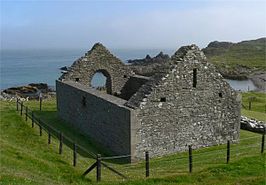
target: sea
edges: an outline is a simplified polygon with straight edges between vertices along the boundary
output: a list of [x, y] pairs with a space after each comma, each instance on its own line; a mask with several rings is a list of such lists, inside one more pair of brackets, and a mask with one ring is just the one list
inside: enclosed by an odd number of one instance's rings
[[[85, 49], [43, 49], [37, 50], [21, 49], [19, 50], [1, 50], [1, 59], [0, 63], [1, 73], [0, 86], [1, 90], [11, 87], [26, 85], [30, 83], [47, 83], [51, 88], [55, 88], [55, 80], [61, 76], [61, 72], [60, 68], [66, 66], [70, 66], [75, 60], [84, 55], [88, 51]], [[111, 52], [125, 63], [127, 63], [129, 59], [139, 59], [144, 58], [148, 54], [152, 57], [156, 56], [161, 50], [164, 54], [173, 55], [175, 51], [170, 49], [112, 49]], [[240, 81], [236, 80], [227, 80], [228, 82], [234, 89], [244, 91], [254, 90], [255, 88], [254, 84], [249, 80]], [[101, 86], [105, 81], [103, 74], [96, 74], [91, 83], [94, 86]]]

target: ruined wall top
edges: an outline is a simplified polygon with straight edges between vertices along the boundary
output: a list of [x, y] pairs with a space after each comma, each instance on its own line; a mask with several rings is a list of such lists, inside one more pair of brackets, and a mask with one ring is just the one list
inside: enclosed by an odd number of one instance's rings
[[206, 62], [206, 57], [202, 51], [201, 51], [199, 47], [194, 44], [187, 46], [183, 46], [178, 49], [171, 58], [173, 62], [174, 61], [184, 61], [199, 60], [203, 62]]
[[[181, 75], [183, 73], [182, 77], [178, 77], [177, 81], [183, 81], [183, 88], [190, 88], [187, 83], [192, 83], [192, 75], [187, 73], [193, 72], [193, 69], [196, 68], [200, 69], [201, 68], [206, 69], [206, 73], [208, 73], [208, 78], [211, 79], [211, 78], [221, 80], [225, 83], [227, 83], [221, 79], [223, 79], [221, 75], [217, 72], [215, 67], [212, 64], [208, 63], [204, 54], [197, 46], [193, 44], [194, 45], [184, 46], [177, 50], [171, 58], [170, 62], [167, 63], [165, 69], [168, 70], [163, 73], [159, 73], [152, 76], [150, 81], [149, 81], [140, 88], [137, 93], [132, 96], [126, 104], [128, 106], [135, 109], [140, 107], [141, 103], [145, 102], [148, 97], [150, 96], [151, 92], [156, 91], [156, 89], [165, 88], [162, 85], [167, 77], [168, 78], [170, 74], [174, 73], [176, 71], [180, 71]], [[174, 82], [177, 84], [180, 84], [178, 82]], [[228, 84], [226, 85], [230, 88]]]
[[95, 73], [100, 72], [106, 77], [106, 83], [107, 93], [115, 95], [120, 93], [122, 88], [126, 82], [133, 73], [121, 60], [116, 57], [107, 49], [100, 43], [96, 43], [86, 54], [74, 62], [68, 71], [59, 78], [61, 80], [68, 80], [75, 81], [82, 84], [86, 86], [91, 86], [91, 81]]
[[[68, 72], [60, 77], [61, 80], [68, 80], [75, 81], [81, 84], [89, 87], [93, 75], [97, 72], [101, 72], [107, 77], [106, 83], [107, 93], [123, 98], [122, 95], [125, 95], [124, 90], [129, 88], [124, 88], [131, 77], [135, 75], [132, 69], [132, 65], [125, 65], [121, 60], [116, 57], [100, 43], [96, 43], [84, 56], [75, 61]], [[206, 70], [205, 72], [209, 74], [209, 78], [222, 80], [223, 79], [212, 64], [208, 63], [204, 54], [196, 45], [193, 44], [188, 46], [184, 46], [180, 48], [170, 57], [161, 54], [160, 57], [154, 57], [156, 58], [160, 58], [159, 63], [155, 60], [155, 65], [150, 62], [153, 67], [155, 67], [157, 72], [151, 75], [149, 79], [137, 90], [129, 89], [135, 94], [126, 96], [128, 101], [124, 104], [127, 106], [134, 109], [139, 108], [141, 104], [149, 95], [153, 91], [162, 87], [161, 85], [167, 77], [175, 71], [180, 70], [180, 74], [184, 73], [190, 73], [195, 68]], [[192, 83], [191, 75], [184, 74], [183, 78], [177, 79], [185, 81], [184, 83]], [[137, 66], [143, 68], [147, 68], [146, 64], [139, 62]]]

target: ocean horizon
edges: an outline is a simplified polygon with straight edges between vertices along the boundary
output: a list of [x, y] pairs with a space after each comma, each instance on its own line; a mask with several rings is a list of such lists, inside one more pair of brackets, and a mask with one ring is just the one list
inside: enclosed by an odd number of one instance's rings
[[[5, 49], [1, 51], [1, 60], [0, 64], [1, 68], [1, 82], [0, 86], [1, 90], [12, 87], [26, 85], [30, 83], [46, 83], [53, 88], [55, 85], [55, 80], [59, 78], [61, 74], [60, 68], [66, 66], [71, 66], [73, 62], [85, 54], [89, 49], [25, 49], [17, 50]], [[130, 59], [136, 59], [145, 58], [148, 53], [152, 57], [157, 55], [161, 51], [171, 56], [174, 52], [174, 50], [168, 49], [110, 49], [111, 53], [120, 59], [125, 63]], [[100, 81], [100, 78], [97, 79]]]
[[[0, 63], [1, 69], [1, 81], [0, 86], [1, 90], [12, 87], [21, 86], [26, 85], [30, 83], [45, 83], [52, 88], [55, 88], [55, 81], [62, 75], [60, 68], [66, 66], [68, 67], [72, 65], [73, 62], [85, 54], [89, 50], [83, 49], [33, 49], [35, 50], [26, 49], [16, 50], [1, 50], [1, 59]], [[166, 54], [170, 56], [174, 54], [175, 50], [171, 49], [111, 49], [110, 52], [120, 59], [126, 64], [129, 59], [140, 59], [145, 58], [148, 53], [152, 57], [156, 56], [161, 51]], [[256, 89], [256, 88], [251, 80], [237, 81], [239, 80], [226, 80], [234, 89], [239, 90], [245, 91], [252, 90]], [[105, 82], [105, 77], [101, 74], [96, 74], [92, 80], [92, 84], [96, 86], [102, 86]]]

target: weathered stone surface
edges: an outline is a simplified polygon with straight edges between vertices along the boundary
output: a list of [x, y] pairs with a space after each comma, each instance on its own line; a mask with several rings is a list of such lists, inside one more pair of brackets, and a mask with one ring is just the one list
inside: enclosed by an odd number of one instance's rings
[[130, 154], [130, 136], [131, 110], [123, 105], [126, 101], [122, 99], [112, 96], [89, 87], [87, 88], [81, 84], [70, 81], [66, 81], [62, 82], [58, 81], [56, 82], [57, 92], [57, 104], [59, 116], [74, 127], [78, 128], [80, 131], [91, 138], [99, 144], [110, 151], [118, 155]]
[[[138, 127], [136, 134], [136, 151], [135, 156], [140, 159], [145, 151], [150, 151], [150, 156], [159, 156], [179, 151], [187, 150], [188, 145], [191, 145], [195, 148], [203, 147], [225, 143], [228, 140], [237, 141], [239, 137], [240, 119], [240, 104], [241, 98], [229, 85], [216, 70], [214, 66], [206, 61], [206, 58], [196, 45], [190, 45], [192, 46], [182, 47], [171, 57], [171, 69], [163, 75], [162, 74], [143, 85], [136, 94], [133, 95], [126, 104], [136, 110], [137, 123]], [[193, 87], [193, 72], [196, 68], [196, 87]]]
[[[235, 142], [239, 139], [240, 120], [241, 96], [235, 91], [230, 86], [216, 70], [214, 66], [206, 61], [205, 55], [194, 45], [182, 47], [166, 62], [156, 64], [159, 69], [149, 77], [136, 77], [132, 71], [132, 66], [124, 66], [101, 45], [96, 45], [88, 52], [86, 61], [75, 62], [68, 73], [62, 76], [57, 84], [58, 111], [60, 116], [73, 124], [105, 146], [119, 154], [131, 154], [131, 160], [144, 158], [144, 152], [149, 151], [151, 156], [159, 156], [185, 150], [187, 150], [189, 144], [196, 148], [226, 143], [228, 139]], [[88, 76], [99, 69], [104, 69], [110, 74], [112, 81], [112, 92], [119, 92], [117, 96], [126, 94], [127, 96], [118, 103], [113, 103], [111, 97], [115, 98], [117, 102], [120, 98], [109, 95], [98, 98], [91, 98], [99, 95], [103, 92], [95, 91], [92, 93], [91, 89], [88, 85]], [[87, 103], [91, 106], [81, 108], [81, 100], [84, 95]], [[82, 78], [81, 82], [74, 82], [76, 77]], [[125, 138], [126, 143], [120, 144], [122, 138]], [[146, 65], [138, 65], [144, 69]], [[122, 145], [124, 149], [119, 150]], [[110, 104], [111, 102], [112, 106], [106, 106]]]
[[135, 76], [131, 76], [127, 82], [125, 84], [121, 91], [121, 94], [118, 96], [123, 99], [128, 100], [138, 91], [141, 86], [150, 80], [150, 78], [148, 77], [137, 75], [133, 75]]
[[91, 82], [92, 78], [95, 73], [100, 72], [107, 78], [106, 85], [108, 95], [109, 94], [120, 94], [122, 88], [131, 75], [133, 74], [131, 70], [128, 69], [126, 65], [124, 65], [122, 61], [113, 55], [100, 43], [96, 43], [91, 50], [87, 52], [84, 56], [75, 61], [65, 74], [62, 75], [60, 79], [63, 80], [70, 80], [75, 81], [86, 86], [91, 86]]
[[262, 133], [266, 134], [266, 123], [262, 121], [260, 121], [253, 119], [248, 118], [244, 116], [241, 116], [241, 129], [248, 130], [253, 132]]

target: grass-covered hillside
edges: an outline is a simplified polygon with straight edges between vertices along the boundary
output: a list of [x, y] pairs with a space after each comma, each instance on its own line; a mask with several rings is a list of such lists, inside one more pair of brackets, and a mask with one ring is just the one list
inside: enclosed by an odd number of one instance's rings
[[[43, 130], [42, 136], [39, 136], [39, 126], [31, 127], [31, 120], [25, 121], [25, 115], [21, 116], [16, 110], [15, 102], [1, 101], [0, 144], [0, 184], [34, 184], [38, 185], [65, 184], [109, 184], [113, 185], [117, 184], [136, 185], [140, 184], [149, 185], [189, 185], [193, 184], [212, 185], [261, 185], [265, 184], [265, 154], [260, 154], [261, 135], [247, 131], [241, 131], [240, 136], [240, 142], [235, 144], [231, 144], [231, 159], [229, 164], [226, 164], [226, 145], [216, 146], [193, 151], [193, 171], [190, 175], [188, 171], [188, 156], [187, 152], [180, 153], [150, 160], [150, 177], [146, 179], [145, 174], [144, 162], [129, 164], [121, 164], [116, 161], [104, 161], [110, 166], [127, 176], [129, 180], [123, 180], [108, 169], [102, 167], [102, 183], [95, 183], [95, 169], [83, 179], [81, 175], [87, 168], [95, 162], [94, 159], [83, 156], [83, 154], [78, 154], [76, 167], [72, 166], [73, 153], [71, 149], [64, 144], [62, 154], [58, 154], [58, 147], [59, 143], [57, 139], [53, 137], [51, 144], [47, 144], [47, 133]], [[57, 117], [55, 100], [43, 101], [43, 108], [42, 112], [38, 111], [39, 106], [37, 101], [33, 101], [25, 102], [25, 105], [32, 109], [37, 116], [50, 125], [59, 130], [78, 144], [91, 152], [104, 154], [108, 153], [88, 138], [80, 134], [73, 128], [63, 126], [61, 120]], [[257, 102], [254, 102], [254, 110], [245, 112], [247, 114], [259, 113], [260, 115], [256, 118], [263, 118], [265, 115], [261, 106], [263, 97], [259, 93]], [[251, 95], [256, 96], [256, 94], [243, 94], [244, 100]]]
[[[242, 115], [259, 120], [264, 121], [266, 122], [266, 93], [252, 92], [244, 92], [246, 93], [242, 93], [242, 106], [243, 104], [242, 111]], [[251, 110], [249, 110], [249, 101], [251, 101]]]
[[220, 69], [222, 73], [229, 75], [247, 75], [255, 71], [266, 71], [266, 38], [261, 38], [256, 40], [243, 41], [238, 43], [222, 42], [215, 41], [210, 43], [207, 47], [203, 49], [203, 51], [207, 57], [209, 61], [215, 64]]

